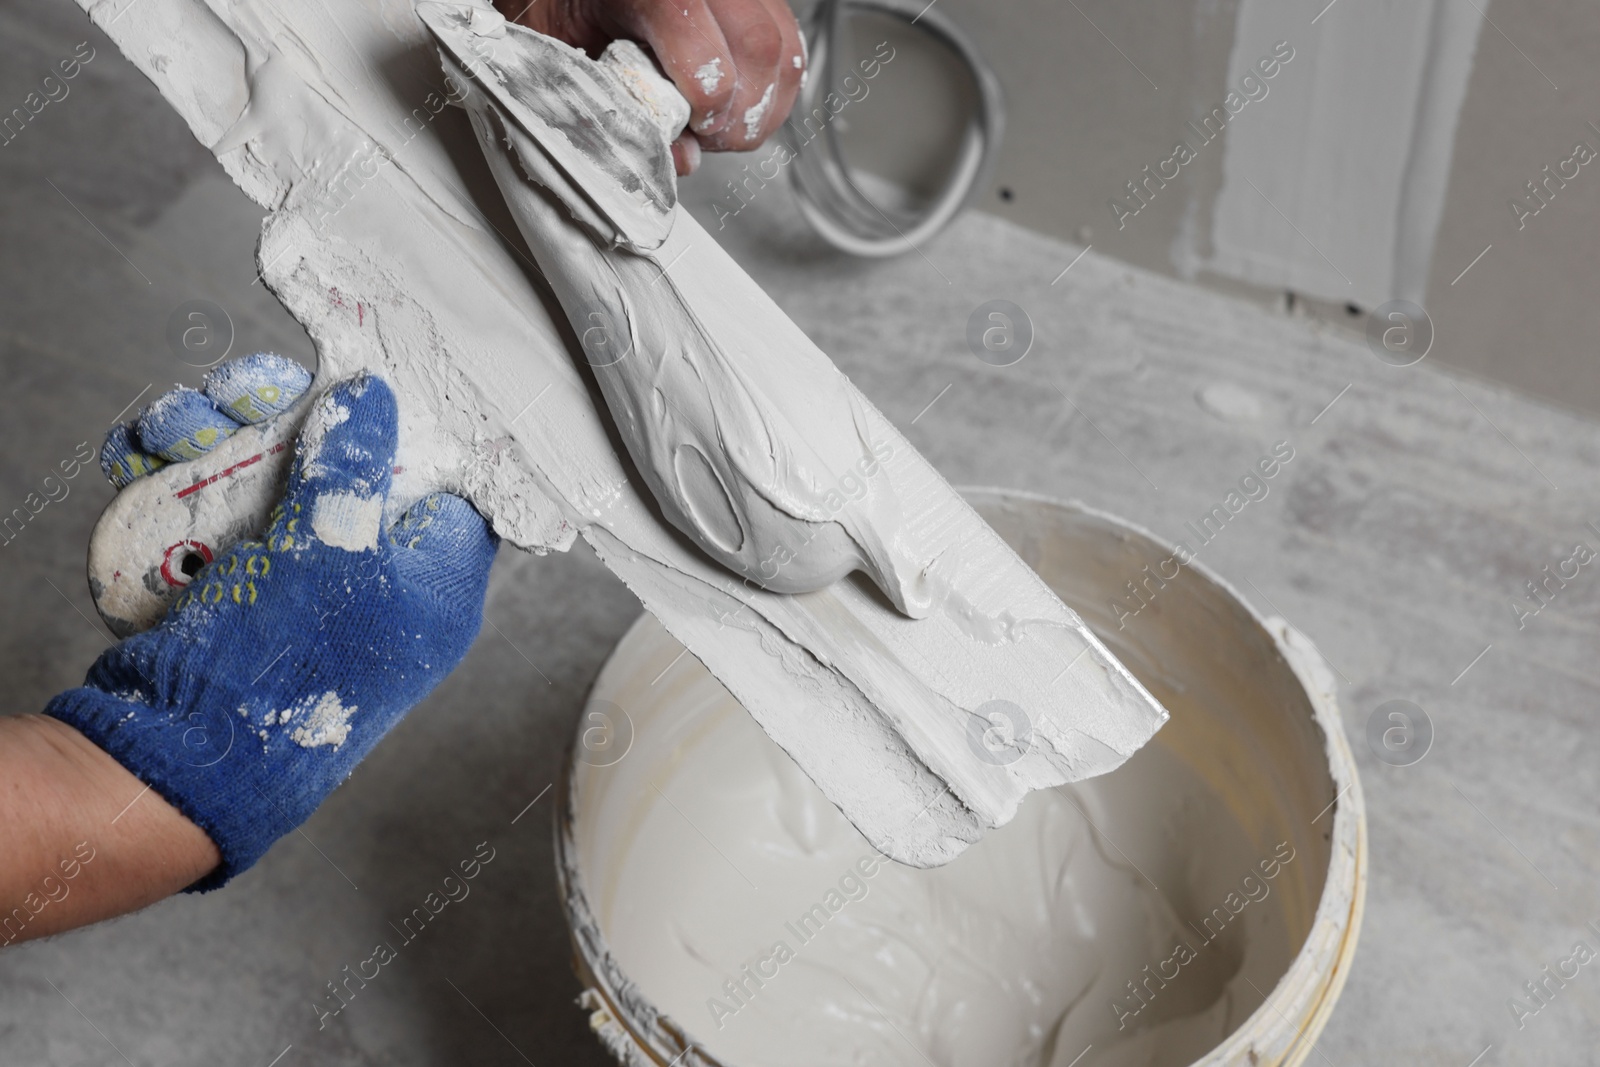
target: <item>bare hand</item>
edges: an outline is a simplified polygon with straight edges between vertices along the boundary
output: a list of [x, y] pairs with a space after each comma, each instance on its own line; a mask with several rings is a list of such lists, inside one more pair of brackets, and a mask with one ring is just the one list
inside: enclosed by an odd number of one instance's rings
[[658, 62], [692, 106], [690, 126], [673, 144], [674, 163], [680, 176], [693, 172], [702, 151], [748, 151], [758, 146], [784, 122], [800, 87], [806, 59], [799, 26], [784, 0], [531, 0], [494, 0], [498, 9], [511, 20], [597, 55], [614, 39], [632, 39], [651, 48]]

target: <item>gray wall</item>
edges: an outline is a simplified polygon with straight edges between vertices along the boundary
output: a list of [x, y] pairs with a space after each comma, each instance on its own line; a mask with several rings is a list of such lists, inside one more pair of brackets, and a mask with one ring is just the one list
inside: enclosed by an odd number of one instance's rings
[[[1416, 290], [1434, 323], [1437, 340], [1427, 358], [1591, 414], [1600, 412], [1600, 365], [1589, 352], [1600, 321], [1600, 302], [1591, 297], [1600, 196], [1600, 167], [1584, 166], [1522, 230], [1507, 202], [1544, 168], [1566, 159], [1579, 139], [1600, 150], [1600, 85], [1600, 25], [1586, 4], [1481, 0], [1488, 19], [1460, 59], [1471, 66], [1454, 131], [1399, 108], [1348, 142], [1345, 163], [1353, 177], [1388, 163], [1396, 136], [1444, 135], [1442, 209], [1431, 249], [1423, 242]], [[1343, 297], [1249, 282], [1219, 272], [1211, 257], [1214, 213], [1224, 182], [1225, 140], [1209, 145], [1121, 231], [1106, 202], [1146, 165], [1166, 157], [1188, 121], [1219, 103], [1226, 92], [1242, 0], [1200, 0], [1182, 5], [1153, 0], [939, 0], [938, 8], [972, 36], [1006, 86], [1009, 125], [996, 181], [977, 201], [982, 209], [1116, 258], [1360, 331], [1379, 296]], [[949, 69], [902, 32], [894, 35], [902, 53], [847, 122], [849, 143], [866, 169], [913, 183], [924, 180], [953, 98]], [[1384, 40], [1417, 30], [1414, 6], [1341, 0], [1312, 24], [1327, 1], [1273, 5], [1267, 19], [1306, 56], [1331, 27]], [[1332, 65], [1326, 56], [1314, 74], [1336, 96], [1406, 72], [1409, 55], [1426, 67], [1426, 40]], [[1371, 224], [1358, 197], [1348, 206], [1304, 204], [1288, 213], [1308, 232]], [[873, 21], [859, 26], [860, 39], [881, 40], [893, 30]], [[1304, 57], [1278, 84], [1314, 73]], [[1454, 286], [1450, 283], [1489, 245], [1491, 249]], [[1264, 225], [1282, 226], [1261, 202]], [[1351, 275], [1363, 264], [1342, 263]]]

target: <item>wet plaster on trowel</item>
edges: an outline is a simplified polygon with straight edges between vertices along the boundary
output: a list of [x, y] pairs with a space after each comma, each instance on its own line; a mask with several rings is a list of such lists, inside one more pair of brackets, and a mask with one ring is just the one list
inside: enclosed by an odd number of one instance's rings
[[[401, 429], [392, 511], [437, 488], [469, 496], [507, 541], [538, 551], [567, 548], [579, 532], [880, 849], [910, 864], [939, 864], [1012, 815], [1027, 791], [1111, 770], [1147, 741], [1164, 716], [1145, 691], [675, 201], [670, 152], [651, 112], [587, 56], [505, 22], [488, 6], [425, 5], [460, 70], [441, 78], [436, 40], [401, 0], [329, 5], [307, 0], [242, 0], [219, 9], [199, 0], [82, 0], [93, 18], [152, 80], [248, 195], [271, 209], [257, 254], [263, 280], [309, 331], [320, 353], [316, 391], [363, 368], [384, 374], [400, 399]], [[123, 632], [149, 624], [172, 598], [156, 576], [166, 547], [190, 537], [219, 549], [258, 530], [276, 496], [297, 417], [241, 431], [206, 458], [141, 479], [108, 508], [91, 547], [91, 584], [103, 613]], [[1036, 741], [1025, 758], [1001, 768], [973, 758], [967, 734], [996, 699], [1027, 711]], [[598, 367], [568, 341], [597, 323], [661, 371], [657, 383]], [[517, 153], [491, 136], [477, 147], [456, 102], [520, 140]], [[638, 485], [608, 434], [613, 419], [646, 483]], [[772, 560], [796, 530], [809, 553]], [[506, 203], [540, 263], [504, 227]], [[889, 598], [843, 572], [855, 562]], [[596, 383], [611, 417], [595, 409]], [[720, 490], [735, 518], [716, 509]]]
[[[893, 447], [872, 430], [866, 403], [834, 369], [760, 358], [805, 339], [791, 324], [749, 298], [760, 292], [731, 263], [702, 256], [677, 275], [663, 268], [663, 246], [686, 221], [669, 214], [674, 195], [670, 162], [663, 149], [681, 126], [658, 101], [672, 90], [668, 82], [611, 62], [615, 46], [597, 69], [563, 67], [569, 48], [538, 35], [501, 28], [496, 56], [473, 73], [497, 95], [473, 94], [466, 102], [496, 178], [531, 249], [570, 317], [623, 440], [669, 520], [716, 561], [755, 585], [785, 594], [817, 591], [858, 570], [865, 572], [900, 612], [923, 618], [950, 595], [943, 576], [899, 539], [904, 521], [894, 485], [874, 478], [869, 492], [847, 496], [837, 490], [838, 474], [864, 462], [876, 472], [878, 454]], [[646, 92], [651, 122], [609, 121], [604, 143], [585, 155], [596, 173], [586, 174], [551, 148], [590, 111], [619, 108], [607, 73], [621, 70], [628, 92]], [[601, 182], [637, 187], [643, 204], [594, 192]], [[696, 291], [691, 275], [708, 277], [722, 299], [711, 302]], [[454, 24], [429, 4], [424, 15], [452, 40]], [[571, 113], [550, 122], [554, 99], [572, 100]], [[740, 322], [751, 317], [763, 328], [753, 332]]]
[[[459, 18], [448, 5], [424, 4], [418, 9], [440, 39], [451, 73], [484, 90], [464, 100], [507, 204], [569, 316], [630, 455], [670, 521], [749, 586], [802, 595], [838, 589], [846, 575], [859, 570], [905, 615], [949, 625], [972, 648], [1015, 650], [1035, 637], [1059, 634], [1071, 614], [991, 531], [940, 482], [938, 500], [916, 499], [917, 479], [900, 473], [894, 460], [916, 454], [750, 279], [676, 205], [668, 227], [656, 205], [672, 184], [666, 143], [675, 131], [619, 122], [627, 109], [599, 72], [564, 63], [568, 47], [515, 27]], [[1015, 780], [971, 752], [971, 719], [928, 707], [893, 722], [901, 738], [916, 737], [917, 760], [936, 759], [961, 802], [1015, 809], [1015, 799], [988, 792], [997, 779]], [[1081, 680], [1115, 694], [1129, 720], [1151, 726], [1159, 717], [1109, 655], [1085, 656]], [[1031, 726], [1048, 750], [1081, 774], [1091, 762], [1121, 759], [1039, 715]], [[808, 706], [791, 706], [784, 721], [756, 715], [784, 743], [806, 746], [829, 730]], [[825, 754], [830, 796], [843, 780], [872, 773], [856, 761], [857, 747], [841, 743]], [[605, 144], [572, 157], [585, 140], [570, 133], [597, 125], [567, 115], [609, 111]], [[884, 650], [881, 636], [876, 648], [831, 641], [830, 662], [853, 656], [870, 671]], [[1015, 598], [998, 612], [972, 596], [991, 581]], [[969, 533], [935, 550], [923, 538], [962, 525]], [[880, 840], [907, 832], [875, 814]], [[610, 185], [637, 189], [637, 196], [595, 195]], [[1079, 653], [1099, 650], [1078, 622]], [[972, 679], [980, 688], [998, 683], [988, 670]], [[912, 762], [890, 765], [891, 783]], [[1071, 661], [1062, 658], [1051, 676], [1060, 678]], [[473, 48], [485, 36], [502, 47]], [[1020, 766], [1020, 778], [1042, 771]]]

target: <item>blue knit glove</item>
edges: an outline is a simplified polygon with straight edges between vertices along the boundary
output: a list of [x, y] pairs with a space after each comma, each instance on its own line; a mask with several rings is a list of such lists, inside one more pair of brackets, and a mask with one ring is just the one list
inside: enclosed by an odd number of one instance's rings
[[[45, 713], [74, 726], [208, 833], [223, 857], [219, 867], [189, 889], [214, 889], [255, 863], [277, 839], [301, 824], [396, 722], [455, 668], [481, 627], [488, 572], [499, 541], [468, 502], [442, 493], [418, 502], [385, 533], [380, 527], [395, 453], [397, 413], [393, 393], [381, 379], [363, 376], [333, 386], [308, 416], [286, 491], [262, 540], [237, 544], [199, 571], [164, 621], [101, 655], [82, 686], [54, 698]], [[114, 431], [105, 452], [109, 474], [140, 474], [165, 459], [199, 454], [239, 427], [223, 411], [208, 380], [206, 393], [185, 390], [154, 402], [134, 427]], [[280, 410], [293, 401], [292, 372], [268, 367], [281, 384], [266, 390]]]

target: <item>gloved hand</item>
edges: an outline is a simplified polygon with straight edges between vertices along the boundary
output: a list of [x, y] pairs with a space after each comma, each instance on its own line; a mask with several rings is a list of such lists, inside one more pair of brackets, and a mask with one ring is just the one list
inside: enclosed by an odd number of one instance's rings
[[[75, 727], [205, 831], [223, 856], [220, 866], [189, 889], [214, 889], [253, 864], [275, 840], [301, 824], [397, 721], [439, 683], [462, 658], [481, 626], [488, 572], [499, 542], [472, 506], [458, 497], [438, 493], [417, 503], [386, 532], [381, 527], [396, 445], [397, 403], [382, 379], [363, 375], [335, 385], [315, 405], [301, 434], [286, 492], [261, 540], [237, 544], [199, 571], [164, 621], [101, 655], [82, 686], [54, 698], [45, 713]], [[247, 421], [256, 422], [288, 407], [310, 381], [299, 366], [275, 356], [251, 356], [217, 368], [203, 392], [179, 390], [152, 402], [135, 425], [110, 434], [102, 458], [109, 477], [121, 485], [161, 463], [199, 455]]]

